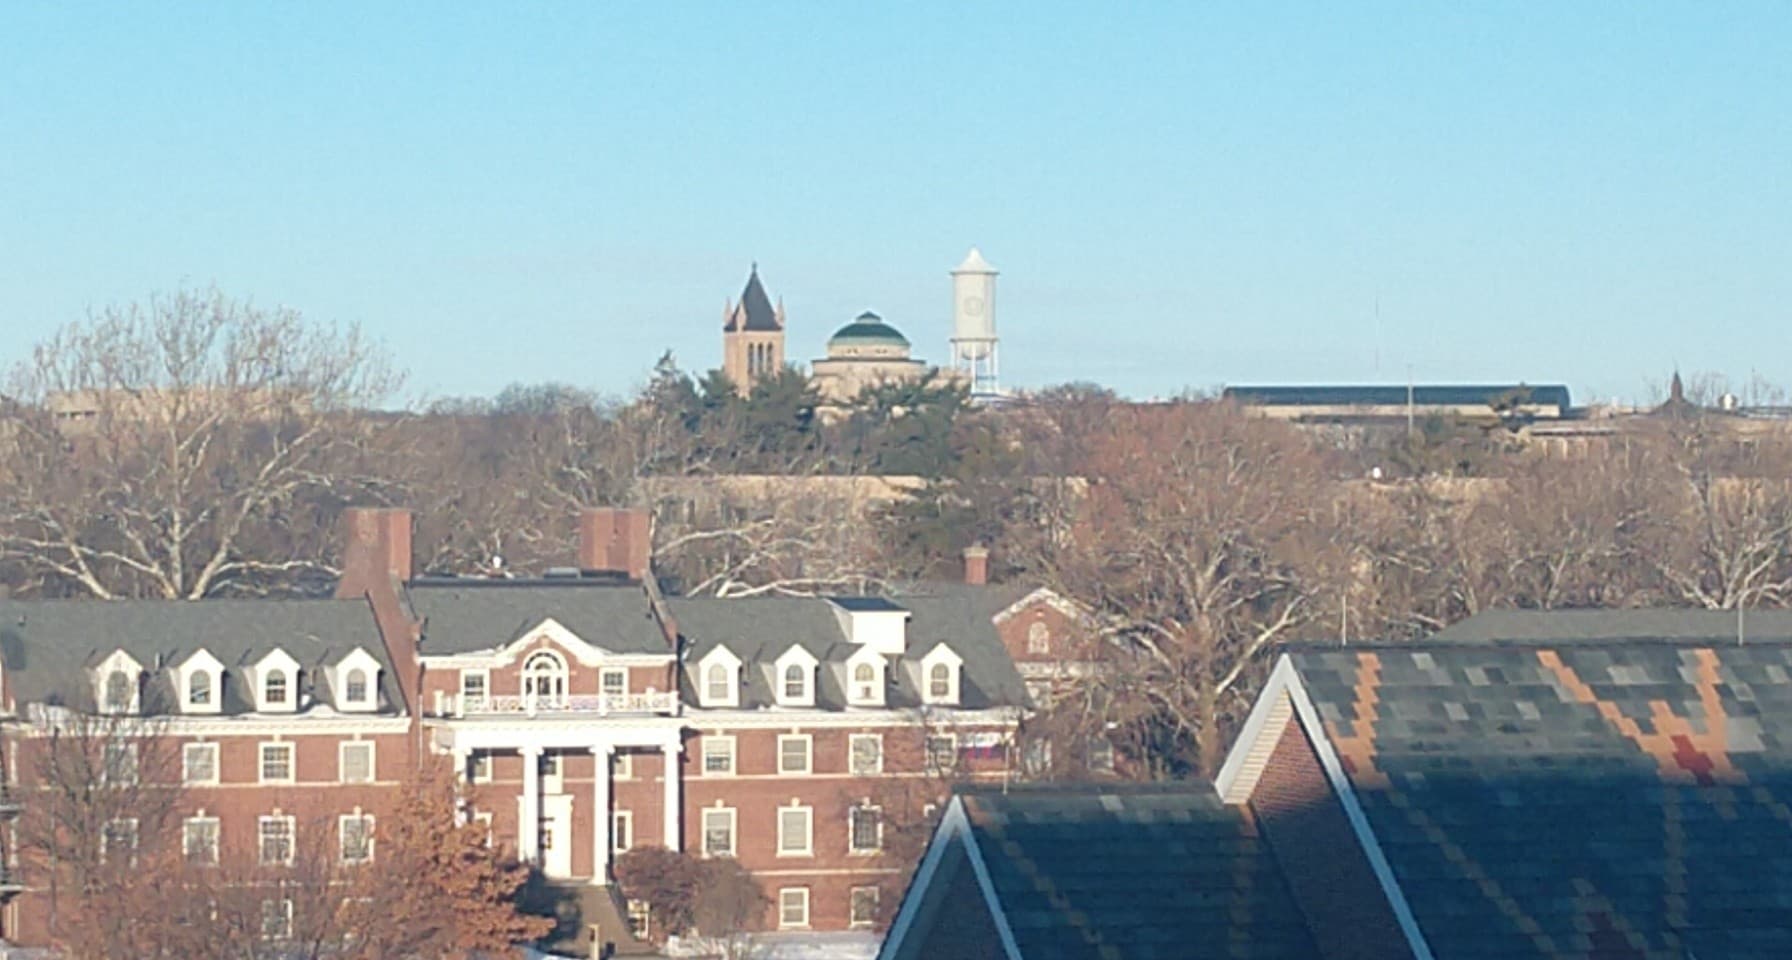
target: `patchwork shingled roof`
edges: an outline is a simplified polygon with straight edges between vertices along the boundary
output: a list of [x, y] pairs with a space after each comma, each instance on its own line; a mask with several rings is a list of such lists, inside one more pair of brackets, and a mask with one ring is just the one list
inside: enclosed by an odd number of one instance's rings
[[636, 583], [596, 584], [576, 580], [523, 583], [500, 581], [467, 580], [413, 581], [406, 590], [411, 609], [424, 621], [422, 652], [427, 656], [478, 652], [502, 647], [551, 618], [593, 646], [618, 654], [667, 654], [671, 652], [642, 587]]
[[1226, 806], [1207, 783], [1140, 785], [1060, 785], [962, 789], [957, 798], [1020, 956], [1030, 960], [1073, 960], [1116, 957], [1137, 960], [1207, 956], [1260, 960], [1316, 957], [1317, 950], [1248, 806]]
[[[1649, 958], [1792, 957], [1792, 644], [1706, 640], [1734, 630], [1734, 615], [1690, 617], [1621, 612], [1607, 617], [1531, 618], [1528, 632], [1506, 617], [1458, 630], [1444, 642], [1415, 647], [1297, 652], [1288, 659], [1432, 955], [1441, 958]], [[1525, 644], [1526, 632], [1551, 638]]]

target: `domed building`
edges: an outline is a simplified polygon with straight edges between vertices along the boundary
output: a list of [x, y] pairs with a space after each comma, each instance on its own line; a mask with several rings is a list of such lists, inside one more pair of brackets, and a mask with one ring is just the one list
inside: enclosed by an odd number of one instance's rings
[[924, 377], [928, 369], [925, 363], [911, 357], [911, 344], [905, 336], [875, 313], [866, 311], [838, 330], [826, 343], [827, 357], [811, 362], [811, 378], [825, 402], [833, 404], [849, 403], [868, 387], [886, 383], [915, 381]]

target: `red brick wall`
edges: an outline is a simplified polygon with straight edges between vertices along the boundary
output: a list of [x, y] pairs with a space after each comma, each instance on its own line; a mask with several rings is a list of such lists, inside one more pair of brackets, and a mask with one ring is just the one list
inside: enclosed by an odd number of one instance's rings
[[1313, 746], [1295, 718], [1288, 722], [1249, 801], [1282, 871], [1326, 960], [1379, 960], [1413, 956], [1374, 873], [1325, 774]]

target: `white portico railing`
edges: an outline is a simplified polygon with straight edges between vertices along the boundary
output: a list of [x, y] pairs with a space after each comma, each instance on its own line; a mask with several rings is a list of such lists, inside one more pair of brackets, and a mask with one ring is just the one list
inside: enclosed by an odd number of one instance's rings
[[677, 698], [674, 693], [649, 691], [643, 693], [487, 695], [477, 696], [462, 694], [446, 696], [441, 714], [454, 717], [505, 716], [567, 713], [600, 715], [674, 715], [677, 711]]

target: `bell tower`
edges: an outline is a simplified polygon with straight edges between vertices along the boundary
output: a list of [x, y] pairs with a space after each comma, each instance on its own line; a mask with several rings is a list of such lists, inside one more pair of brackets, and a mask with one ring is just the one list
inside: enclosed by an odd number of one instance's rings
[[739, 302], [726, 304], [724, 314], [724, 372], [742, 394], [747, 394], [760, 379], [776, 375], [785, 365], [785, 313], [781, 301], [774, 307], [760, 280], [754, 263]]

